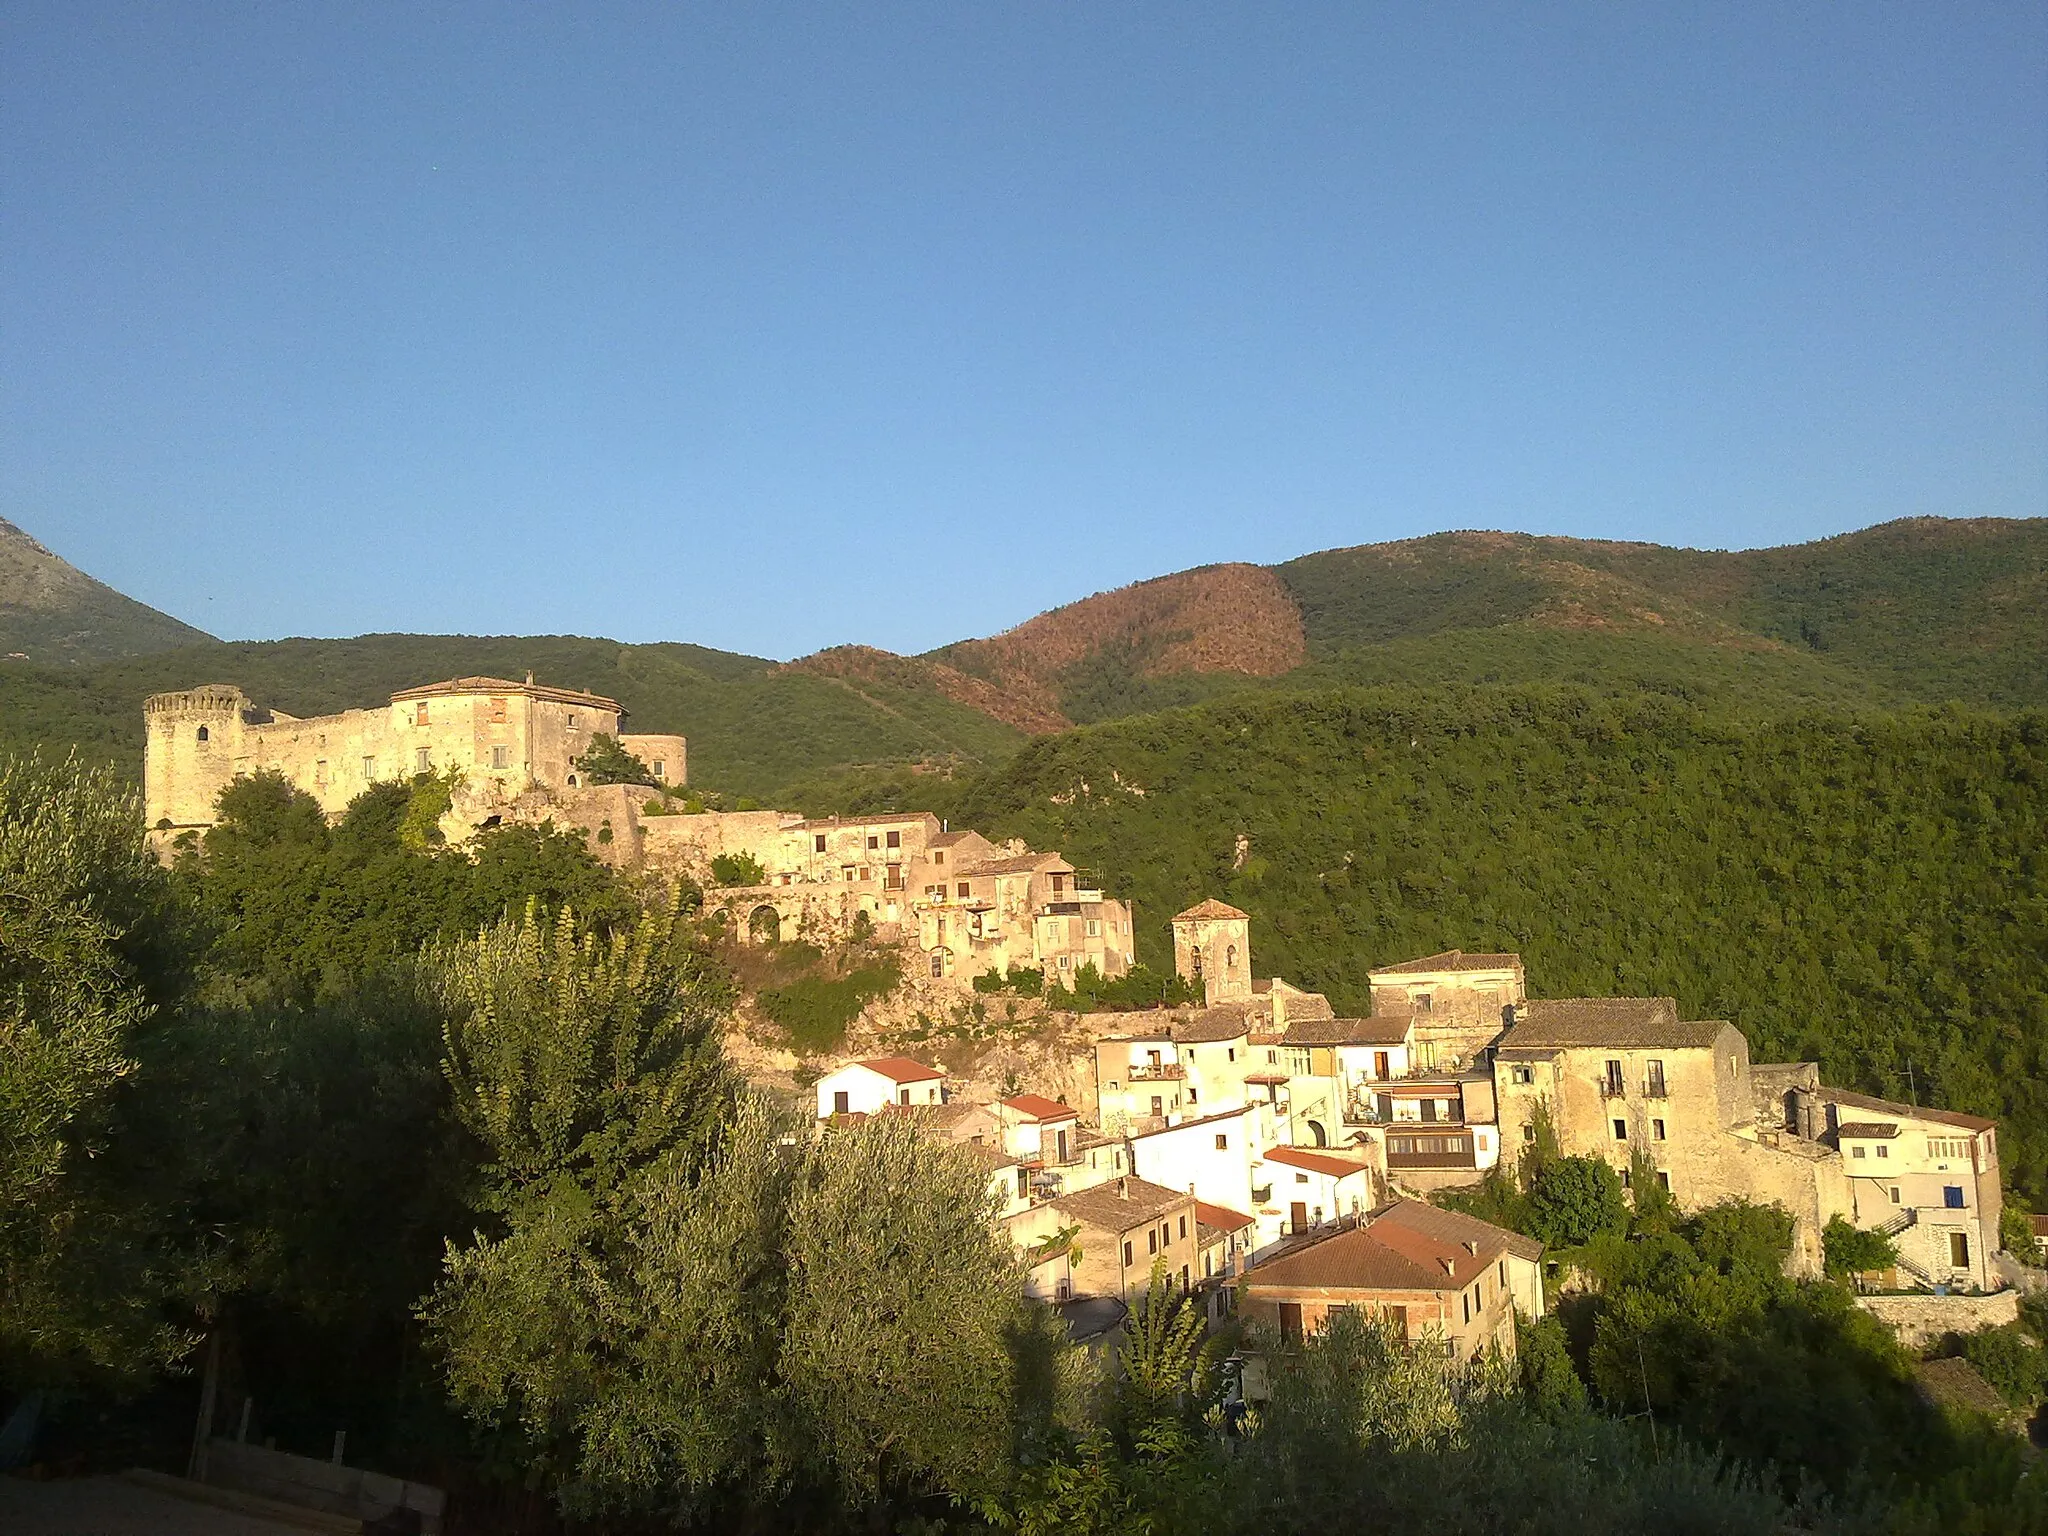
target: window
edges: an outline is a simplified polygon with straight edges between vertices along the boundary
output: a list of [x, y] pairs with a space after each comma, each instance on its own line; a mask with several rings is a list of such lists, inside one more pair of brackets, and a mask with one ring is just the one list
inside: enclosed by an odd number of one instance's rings
[[1306, 1172], [1296, 1172], [1294, 1181], [1298, 1184], [1307, 1184], [1310, 1178]]
[[1889, 1149], [1887, 1145], [1879, 1144], [1876, 1149], [1878, 1158], [1883, 1159], [1888, 1159], [1888, 1155]]
[[1671, 1188], [1671, 1181], [1669, 1171], [1660, 1169], [1657, 1173], [1658, 1182], [1667, 1193]]
[[850, 1107], [850, 1099], [848, 1091], [835, 1091], [834, 1096], [834, 1114], [848, 1114]]
[[1237, 949], [1235, 945], [1229, 945], [1226, 950], [1226, 975], [1234, 974], [1237, 967]]
[[1604, 1064], [1603, 1088], [1608, 1096], [1621, 1096], [1625, 1090], [1624, 1063], [1618, 1059], [1607, 1059]]
[[1901, 1204], [1901, 1192], [1899, 1186], [1891, 1186], [1888, 1191], [1890, 1202], [1895, 1206]]
[[1525, 1144], [1533, 1143], [1535, 1139], [1535, 1129], [1533, 1123], [1524, 1122], [1522, 1126], [1522, 1139]]
[[851, 865], [841, 867], [844, 881], [851, 884], [855, 879], [855, 867]]
[[1214, 1138], [1214, 1142], [1215, 1150], [1221, 1151], [1228, 1150], [1228, 1137], [1224, 1134], [1217, 1134]]
[[1164, 1116], [1163, 1097], [1154, 1094], [1150, 1099], [1151, 1109], [1151, 1114], [1154, 1118]]
[[362, 776], [367, 781], [374, 780], [376, 776], [376, 760], [374, 756], [365, 756], [362, 760]]
[[1528, 1085], [1533, 1083], [1533, 1068], [1523, 1065], [1517, 1065], [1510, 1068], [1510, 1082], [1519, 1085]]
[[1058, 957], [1058, 965], [1060, 969], [1067, 969], [1071, 968], [1071, 955], [1063, 954]]
[[315, 785], [325, 787], [328, 779], [327, 764], [326, 760], [318, 760], [315, 767]]
[[1148, 1229], [1148, 1254], [1156, 1254], [1158, 1249], [1158, 1234], [1156, 1230]]
[[1428, 1013], [1432, 1011], [1432, 994], [1425, 992], [1420, 992], [1413, 995], [1413, 1003], [1415, 1011], [1419, 1013]]
[[957, 896], [962, 899], [968, 898], [971, 894], [971, 883], [967, 881], [959, 881], [956, 886]]
[[490, 723], [506, 723], [508, 718], [507, 711], [507, 699], [500, 697], [494, 697], [489, 700], [488, 711], [488, 719]]
[[1235, 1051], [1234, 1047], [1227, 1047], [1227, 1061], [1235, 1063]]
[[1085, 936], [1089, 938], [1095, 938], [1100, 936], [1100, 922], [1096, 919], [1088, 919], [1085, 924]]
[[873, 835], [869, 835], [866, 839], [866, 848], [870, 850], [877, 850], [879, 847], [879, 840], [877, 836]]
[[427, 701], [421, 700], [416, 703], [414, 723], [417, 726], [426, 726], [429, 722], [429, 707]]
[[823, 834], [814, 834], [814, 852], [821, 854], [827, 852], [827, 837]]
[[1471, 1320], [1471, 1298], [1469, 1292], [1461, 1292], [1462, 1316], [1463, 1322], [1468, 1324]]
[[1505, 1288], [1507, 1283], [1507, 1279], [1504, 1259], [1497, 1262], [1497, 1276], [1498, 1282], [1501, 1287]]
[[868, 881], [870, 877], [870, 872], [869, 867], [865, 866], [859, 867], [857, 877], [859, 881], [864, 882]]
[[930, 957], [930, 971], [933, 978], [942, 978], [944, 974], [944, 954], [936, 951]]
[[1184, 1214], [1178, 1220], [1178, 1237], [1184, 1240], [1187, 1235], [1187, 1222]]
[[1611, 1123], [1614, 1140], [1625, 1141], [1628, 1135], [1626, 1119], [1614, 1118]]
[[1029, 1171], [1021, 1167], [1016, 1170], [1016, 1185], [1018, 1199], [1029, 1199]]
[[509, 767], [509, 747], [502, 745], [492, 746], [492, 758], [491, 765], [493, 769], [503, 770]]
[[1666, 1123], [1662, 1118], [1652, 1119], [1652, 1132], [1654, 1140], [1661, 1141], [1666, 1140]]
[[1967, 1234], [1958, 1231], [1949, 1233], [1950, 1261], [1953, 1268], [1967, 1269], [1970, 1263], [1969, 1240]]
[[580, 729], [580, 718], [571, 711], [565, 717], [565, 728], [572, 733]]
[[418, 748], [415, 755], [417, 772], [424, 773], [431, 770], [430, 748]]
[[911, 1091], [907, 1088], [899, 1089], [899, 1096], [898, 1100], [899, 1104], [906, 1107], [910, 1105], [911, 1101]]
[[899, 849], [901, 845], [901, 831], [889, 831], [886, 835], [886, 847], [890, 849]]
[[1852, 1160], [1860, 1160], [1866, 1158], [1866, 1148], [1859, 1144], [1852, 1146], [1851, 1152]]
[[1203, 976], [1203, 959], [1201, 947], [1197, 945], [1191, 947], [1190, 953], [1192, 974], [1194, 978], [1199, 979]]
[[1965, 1207], [1964, 1189], [1960, 1186], [1951, 1185], [1943, 1187], [1944, 1208], [1961, 1209]]
[[201, 725], [197, 728], [196, 739], [200, 742], [207, 742], [210, 738], [209, 728], [205, 725]]
[[656, 758], [652, 761], [651, 770], [653, 776], [657, 779], [665, 779], [665, 759]]
[[934, 850], [931, 855], [932, 861], [935, 866], [942, 866], [945, 862], [945, 854], [944, 850]]
[[1647, 1092], [1651, 1097], [1666, 1097], [1664, 1062], [1660, 1060], [1652, 1060], [1647, 1065]]
[[1373, 1058], [1373, 1072], [1376, 1079], [1384, 1080], [1390, 1076], [1390, 1053], [1385, 1051], [1375, 1051]]
[[1127, 1268], [1133, 1264], [1133, 1246], [1131, 1241], [1125, 1240], [1122, 1246], [1123, 1265]]

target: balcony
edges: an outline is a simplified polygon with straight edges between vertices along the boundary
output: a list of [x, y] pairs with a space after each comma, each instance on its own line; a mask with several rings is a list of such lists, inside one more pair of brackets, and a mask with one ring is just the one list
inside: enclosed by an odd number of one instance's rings
[[1626, 1081], [1603, 1077], [1596, 1080], [1600, 1095], [1604, 1099], [1617, 1099], [1626, 1097], [1627, 1088]]
[[1387, 1139], [1386, 1164], [1389, 1170], [1459, 1170], [1477, 1168], [1473, 1137], [1467, 1131], [1449, 1134], [1421, 1135], [1389, 1135]]
[[1131, 1082], [1174, 1081], [1183, 1080], [1186, 1075], [1185, 1068], [1177, 1064], [1144, 1065], [1132, 1065], [1126, 1077]]

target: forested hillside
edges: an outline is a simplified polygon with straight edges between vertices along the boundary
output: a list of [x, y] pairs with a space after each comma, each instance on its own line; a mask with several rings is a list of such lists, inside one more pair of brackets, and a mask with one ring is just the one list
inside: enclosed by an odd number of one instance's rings
[[1214, 894], [1253, 913], [1257, 970], [1330, 991], [1340, 1009], [1366, 1007], [1370, 967], [1448, 948], [1521, 951], [1536, 995], [1673, 994], [1691, 1017], [1729, 1018], [1746, 1030], [1758, 1059], [1819, 1058], [1833, 1081], [2001, 1117], [2007, 1170], [2037, 1200], [2048, 1192], [2048, 714], [1914, 708], [1892, 716], [1803, 715], [1749, 723], [1659, 695], [1602, 696], [1583, 689], [1393, 688], [1239, 700], [1123, 721], [1040, 740], [965, 793], [954, 812], [973, 824], [1061, 850], [1138, 904], [1141, 959], [1158, 966], [1169, 953], [1165, 919], [1198, 897]]

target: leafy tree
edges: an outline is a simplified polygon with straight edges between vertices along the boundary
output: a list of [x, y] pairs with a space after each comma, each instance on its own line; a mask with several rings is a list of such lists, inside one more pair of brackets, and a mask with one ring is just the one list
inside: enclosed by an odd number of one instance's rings
[[658, 786], [658, 782], [644, 761], [626, 750], [615, 737], [607, 733], [593, 733], [589, 748], [572, 762], [581, 773], [585, 784], [595, 786], [619, 784]]
[[1897, 1250], [1891, 1240], [1880, 1232], [1858, 1228], [1838, 1215], [1831, 1218], [1823, 1232], [1824, 1265], [1827, 1275], [1842, 1278], [1890, 1269], [1897, 1264]]
[[711, 859], [710, 870], [714, 885], [720, 887], [758, 887], [766, 884], [766, 872], [756, 857], [751, 854], [720, 854]]
[[1517, 1314], [1517, 1360], [1522, 1390], [1532, 1409], [1550, 1418], [1584, 1411], [1587, 1401], [1586, 1389], [1573, 1364], [1563, 1326], [1555, 1315], [1532, 1320]]
[[2008, 1193], [2000, 1212], [2000, 1243], [2004, 1248], [2022, 1263], [2039, 1266], [2043, 1259], [2041, 1241], [2035, 1236], [2032, 1216], [2021, 1202]]
[[173, 909], [169, 886], [143, 849], [137, 800], [102, 769], [0, 759], [0, 1378], [26, 1384], [94, 1375], [130, 1380], [181, 1355], [190, 1341], [159, 1314], [168, 1278], [156, 1265], [156, 1214], [110, 1186], [94, 1164], [117, 1134], [121, 1089], [135, 1069], [134, 1048], [176, 978], [163, 937], [144, 933]]
[[1621, 1233], [1627, 1225], [1628, 1214], [1619, 1177], [1607, 1163], [1595, 1157], [1564, 1157], [1542, 1169], [1533, 1182], [1529, 1196], [1529, 1231], [1553, 1248], [1578, 1247], [1604, 1235]]

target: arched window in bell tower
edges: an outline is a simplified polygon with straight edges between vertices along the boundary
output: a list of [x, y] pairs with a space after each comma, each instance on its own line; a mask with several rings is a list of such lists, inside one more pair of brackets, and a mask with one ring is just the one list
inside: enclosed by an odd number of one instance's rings
[[1200, 977], [1203, 973], [1203, 959], [1202, 950], [1199, 945], [1191, 946], [1191, 968], [1193, 976]]
[[1234, 975], [1237, 968], [1237, 949], [1234, 944], [1227, 947], [1226, 964], [1226, 975]]
[[202, 724], [197, 729], [197, 740], [201, 742], [207, 742], [210, 738], [209, 728]]

